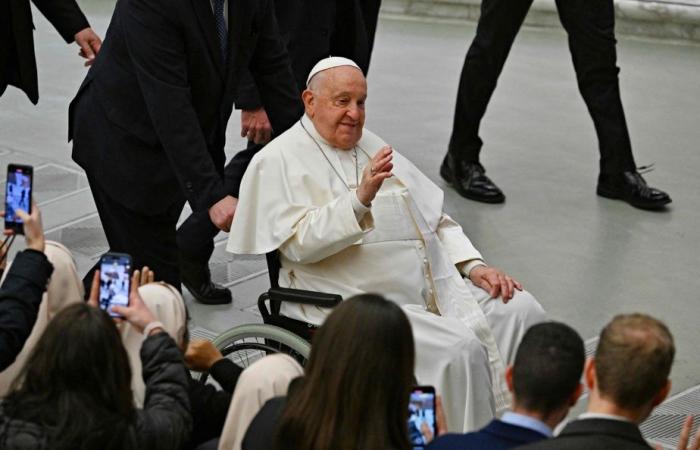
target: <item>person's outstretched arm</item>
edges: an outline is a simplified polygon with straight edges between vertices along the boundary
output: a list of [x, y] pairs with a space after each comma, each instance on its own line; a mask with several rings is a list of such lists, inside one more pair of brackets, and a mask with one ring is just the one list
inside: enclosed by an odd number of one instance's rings
[[50, 276], [53, 271], [53, 267], [44, 254], [44, 239], [39, 210], [34, 203], [32, 215], [28, 215], [22, 211], [17, 212], [25, 223], [24, 228], [27, 245], [27, 249], [17, 254], [11, 267], [0, 289], [0, 372], [12, 364], [24, 345], [31, 332], [36, 321], [40, 304]]
[[[189, 437], [192, 426], [192, 421], [188, 394], [189, 376], [184, 365], [182, 353], [172, 338], [165, 332], [161, 323], [157, 321], [152, 313], [144, 303], [138, 291], [142, 279], [140, 270], [135, 270], [132, 276], [128, 307], [118, 306], [113, 307], [113, 311], [128, 321], [135, 330], [146, 336], [141, 348], [142, 375], [146, 386], [144, 406], [139, 412], [135, 430], [139, 448], [154, 450], [180, 449]], [[100, 275], [96, 270], [93, 278], [89, 303], [94, 307], [98, 307]]]
[[101, 44], [101, 40], [90, 27], [88, 22], [75, 0], [32, 0], [35, 5], [60, 34], [67, 44], [75, 41], [81, 48], [80, 55], [89, 60], [85, 65], [90, 65], [99, 51]]

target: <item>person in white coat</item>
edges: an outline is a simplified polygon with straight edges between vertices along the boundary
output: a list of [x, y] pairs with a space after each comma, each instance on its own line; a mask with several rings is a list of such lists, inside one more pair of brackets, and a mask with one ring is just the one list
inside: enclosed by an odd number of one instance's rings
[[[319, 62], [311, 72], [303, 95], [305, 114], [299, 122], [270, 143], [254, 157], [242, 181], [238, 206], [226, 249], [235, 254], [262, 254], [279, 249], [281, 266], [279, 286], [338, 294], [345, 298], [362, 293], [377, 292], [403, 306], [413, 326], [416, 348], [416, 377], [420, 384], [433, 384], [443, 397], [450, 431], [473, 430], [486, 424], [497, 413], [510, 405], [503, 379], [504, 365], [512, 361], [518, 344], [528, 326], [546, 319], [542, 307], [517, 281], [486, 263], [463, 232], [461, 226], [442, 211], [444, 193], [405, 158], [364, 127], [367, 86], [363, 74], [353, 61], [332, 56]], [[321, 324], [329, 311], [312, 305], [283, 305], [282, 314], [314, 324]]]

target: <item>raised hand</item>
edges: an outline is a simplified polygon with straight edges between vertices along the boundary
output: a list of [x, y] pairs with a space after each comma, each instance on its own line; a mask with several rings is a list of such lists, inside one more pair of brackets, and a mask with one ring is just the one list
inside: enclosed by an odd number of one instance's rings
[[[132, 274], [129, 298], [129, 306], [125, 307], [116, 305], [111, 308], [113, 312], [120, 315], [138, 331], [142, 334], [145, 327], [150, 323], [156, 320], [152, 313], [145, 304], [140, 296], [138, 289], [140, 285], [141, 277], [141, 272], [137, 270]], [[99, 278], [98, 280], [98, 290], [99, 288]], [[94, 279], [93, 286], [94, 288]]]
[[359, 201], [365, 206], [369, 206], [375, 197], [377, 193], [386, 179], [392, 177], [393, 162], [392, 164], [393, 154], [393, 149], [388, 145], [381, 148], [370, 161], [363, 171], [362, 179], [356, 193]]
[[42, 252], [44, 252], [45, 247], [45, 240], [42, 222], [41, 213], [35, 201], [32, 198], [32, 213], [30, 214], [20, 209], [16, 209], [16, 214], [23, 222], [23, 227], [27, 249], [28, 248]]

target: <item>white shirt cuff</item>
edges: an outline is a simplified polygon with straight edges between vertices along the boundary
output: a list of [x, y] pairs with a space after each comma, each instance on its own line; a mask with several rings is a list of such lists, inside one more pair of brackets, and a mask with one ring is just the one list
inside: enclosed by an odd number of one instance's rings
[[466, 261], [458, 264], [457, 266], [460, 273], [464, 276], [468, 278], [471, 270], [478, 266], [486, 266], [486, 264], [483, 260], [479, 259], [474, 259], [472, 260]]
[[356, 218], [359, 223], [365, 215], [365, 214], [371, 210], [371, 203], [369, 208], [361, 203], [357, 196], [355, 191], [355, 195], [351, 195], [351, 204]]

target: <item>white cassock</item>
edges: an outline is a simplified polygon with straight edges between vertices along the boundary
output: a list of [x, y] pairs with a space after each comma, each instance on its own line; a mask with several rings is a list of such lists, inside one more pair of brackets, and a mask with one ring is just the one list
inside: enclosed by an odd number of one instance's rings
[[[420, 384], [433, 384], [442, 396], [451, 431], [469, 431], [483, 426], [511, 402], [503, 380], [504, 365], [513, 360], [517, 345], [528, 326], [545, 319], [544, 310], [529, 293], [516, 291], [515, 297], [506, 305], [462, 277], [456, 265], [466, 264], [466, 270], [481, 262], [481, 256], [464, 234], [461, 227], [442, 211], [444, 193], [409, 161], [394, 150], [394, 176], [385, 181], [370, 208], [363, 211], [355, 192], [365, 166], [385, 142], [366, 129], [355, 150], [336, 150], [319, 135], [308, 117], [304, 116], [301, 121], [271, 142], [254, 157], [242, 180], [239, 201], [226, 250], [238, 254], [263, 254], [279, 248], [281, 261], [279, 286], [338, 294], [344, 298], [367, 292], [378, 293], [401, 305], [411, 321], [416, 345], [416, 376]], [[314, 306], [283, 304], [282, 314], [314, 324], [321, 324], [329, 311]]]

